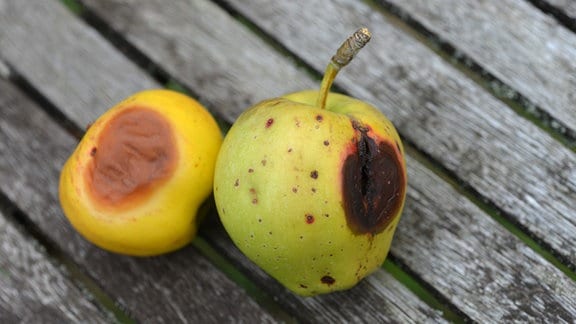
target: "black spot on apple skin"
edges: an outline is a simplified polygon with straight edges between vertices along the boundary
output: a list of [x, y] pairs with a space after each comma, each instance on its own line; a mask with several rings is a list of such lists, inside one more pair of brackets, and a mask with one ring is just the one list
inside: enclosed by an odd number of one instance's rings
[[318, 122], [322, 122], [323, 120], [323, 116], [322, 115], [318, 115], [317, 114], [316, 119]]
[[97, 150], [97, 148], [95, 147], [93, 147], [90, 152], [90, 156], [92, 157], [96, 156]]
[[325, 284], [329, 286], [330, 286], [336, 282], [336, 280], [332, 277], [328, 275], [325, 275], [320, 279], [321, 283]]
[[395, 149], [397, 145], [385, 141], [377, 142], [367, 134], [368, 128], [353, 121], [352, 125], [359, 134], [355, 144], [356, 148], [353, 153], [347, 156], [343, 166], [342, 173], [343, 203], [349, 228], [356, 234], [377, 234], [386, 229], [400, 210], [405, 192], [406, 181], [401, 158]]
[[306, 214], [305, 216], [305, 220], [307, 224], [313, 224], [315, 220], [314, 216], [311, 214]]
[[322, 143], [326, 146], [329, 146], [330, 144], [328, 140], [326, 140]]
[[318, 178], [318, 172], [317, 170], [313, 170], [310, 174], [311, 178], [316, 179]]

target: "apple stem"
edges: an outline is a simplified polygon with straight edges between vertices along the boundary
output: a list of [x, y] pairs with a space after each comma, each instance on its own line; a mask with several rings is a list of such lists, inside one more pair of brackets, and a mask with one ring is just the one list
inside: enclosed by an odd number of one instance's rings
[[367, 28], [360, 28], [343, 43], [331, 59], [325, 71], [321, 84], [319, 95], [317, 99], [316, 105], [324, 110], [329, 91], [336, 76], [340, 69], [347, 65], [353, 58], [369, 41], [371, 37], [371, 34]]

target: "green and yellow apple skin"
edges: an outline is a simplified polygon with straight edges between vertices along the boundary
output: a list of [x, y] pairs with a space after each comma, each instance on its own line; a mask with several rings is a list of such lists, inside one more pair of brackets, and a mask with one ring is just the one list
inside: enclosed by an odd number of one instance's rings
[[407, 178], [403, 149], [400, 138], [391, 122], [377, 109], [357, 99], [334, 93], [328, 95], [325, 109], [315, 107], [319, 91], [303, 91], [264, 101], [245, 111], [234, 124], [225, 138], [218, 157], [215, 174], [214, 194], [221, 221], [237, 247], [255, 263], [290, 290], [305, 297], [349, 288], [382, 265], [387, 254], [404, 205]]
[[91, 125], [74, 151], [62, 168], [59, 187], [59, 198], [64, 214], [76, 230], [92, 243], [108, 251], [135, 256], [150, 256], [170, 252], [187, 244], [195, 237], [199, 220], [198, 210], [212, 192], [214, 166], [222, 140], [220, 129], [210, 113], [197, 101], [183, 94], [168, 90], [154, 89], [136, 93], [108, 110]]

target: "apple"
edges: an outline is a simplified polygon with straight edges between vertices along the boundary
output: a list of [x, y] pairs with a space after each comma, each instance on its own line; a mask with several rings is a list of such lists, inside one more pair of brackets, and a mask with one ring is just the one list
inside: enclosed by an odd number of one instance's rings
[[225, 229], [237, 247], [250, 259], [291, 291], [304, 296], [311, 296], [350, 288], [381, 266], [387, 255], [404, 205], [407, 181], [403, 144], [393, 125], [379, 110], [364, 102], [348, 96], [328, 92], [337, 73], [371, 37], [369, 31], [364, 28], [359, 30], [343, 44], [329, 64], [323, 79], [320, 91], [309, 90], [286, 95], [261, 102], [242, 113], [226, 135], [217, 160], [214, 181], [214, 195], [219, 215]]
[[64, 214], [76, 230], [94, 244], [109, 251], [136, 256], [151, 256], [173, 251], [191, 242], [197, 232], [199, 210], [204, 201], [211, 195], [215, 163], [222, 140], [220, 129], [210, 113], [197, 101], [183, 94], [171, 90], [154, 89], [137, 93], [122, 101], [99, 117], [89, 128], [72, 154], [62, 168], [59, 187], [59, 198]]

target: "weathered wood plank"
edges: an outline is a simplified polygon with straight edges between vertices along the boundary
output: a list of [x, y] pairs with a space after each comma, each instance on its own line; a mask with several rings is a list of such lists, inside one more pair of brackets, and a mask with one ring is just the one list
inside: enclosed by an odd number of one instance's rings
[[[25, 196], [36, 196], [43, 192], [43, 188], [49, 188], [55, 191], [55, 177], [65, 155], [69, 154], [72, 140], [62, 136], [54, 138], [55, 142], [49, 143], [51, 147], [44, 151], [42, 156], [30, 161], [25, 157], [31, 152], [16, 154], [6, 163], [26, 165], [26, 169], [36, 169], [43, 159], [50, 161], [53, 167], [49, 176], [42, 181], [35, 179], [30, 179], [24, 174], [11, 174], [10, 180], [25, 184], [20, 186], [24, 192], [24, 196], [18, 196], [18, 191], [10, 191], [10, 195], [14, 195], [14, 200], [23, 204], [23, 209], [32, 215], [35, 221], [42, 223], [45, 228], [50, 230], [61, 229], [61, 232], [54, 233], [54, 237], [65, 237], [72, 242], [61, 243], [67, 244], [67, 251], [73, 251], [80, 264], [88, 265], [91, 274], [99, 280], [105, 280], [108, 288], [112, 290], [119, 289], [120, 302], [131, 310], [135, 309], [144, 312], [136, 314], [142, 318], [167, 313], [166, 308], [170, 309], [166, 315], [168, 320], [174, 318], [176, 311], [184, 312], [198, 306], [198, 303], [206, 303], [206, 312], [196, 316], [218, 316], [218, 311], [213, 311], [213, 306], [225, 310], [232, 310], [250, 317], [258, 317], [260, 313], [249, 310], [249, 302], [241, 300], [237, 291], [227, 285], [227, 281], [217, 278], [207, 283], [202, 282], [201, 286], [214, 292], [208, 296], [203, 296], [199, 286], [194, 289], [188, 289], [187, 285], [198, 284], [198, 280], [192, 280], [191, 278], [205, 278], [208, 274], [196, 273], [202, 270], [197, 268], [207, 268], [212, 271], [209, 265], [203, 263], [203, 258], [197, 256], [193, 249], [186, 249], [178, 253], [157, 259], [145, 260], [126, 258], [108, 254], [88, 246], [74, 234], [70, 233], [70, 229], [63, 219], [55, 201], [55, 192], [51, 192], [48, 198], [42, 195], [38, 198], [39, 202], [32, 204], [25, 200]], [[60, 106], [69, 117], [78, 123], [83, 124], [91, 120], [81, 112], [87, 109], [89, 100], [96, 98], [94, 94], [89, 93], [87, 98], [78, 100], [83, 104], [76, 106], [68, 106], [67, 92], [61, 92], [51, 89], [52, 84], [39, 82], [38, 74], [43, 74], [42, 65], [37, 65], [36, 69], [28, 71], [25, 76], [42, 94], [51, 94], [50, 100]], [[406, 288], [396, 283], [396, 286], [403, 290], [402, 299], [397, 297], [389, 302], [399, 309], [396, 314], [382, 314], [378, 316], [394, 320], [398, 316], [402, 318], [426, 318], [430, 314], [435, 314], [415, 296], [409, 293]], [[90, 48], [98, 45], [103, 41], [97, 38], [88, 44], [82, 41], [82, 27], [78, 27], [76, 22], [71, 22], [69, 17], [62, 15], [58, 19], [50, 18], [49, 21], [56, 21], [70, 26], [61, 29], [63, 34], [72, 29], [78, 36], [75, 42], [66, 45], [68, 52], [82, 53], [91, 52]], [[108, 69], [98, 69], [92, 70], [91, 74], [102, 74], [93, 78], [90, 86], [96, 90], [101, 88], [96, 80], [106, 79], [105, 74], [111, 73], [111, 79], [102, 81], [113, 82], [115, 75], [121, 73], [131, 73], [136, 74], [126, 78], [147, 80], [145, 75], [138, 71], [123, 70], [123, 65], [131, 63], [125, 62]], [[230, 17], [223, 14], [217, 7], [213, 6], [222, 21], [220, 27], [231, 31], [234, 36], [238, 29], [240, 33], [246, 33], [243, 28], [238, 28], [235, 21]], [[121, 283], [125, 282], [133, 283], [135, 279], [129, 279], [127, 271], [134, 271], [136, 276], [141, 275], [149, 278], [127, 292], [123, 291]], [[81, 65], [87, 68], [100, 65], [93, 62], [103, 58], [85, 54], [81, 56], [85, 63]], [[32, 63], [11, 56], [10, 64], [20, 71], [25, 71], [24, 65]], [[54, 9], [47, 2], [43, 2], [43, 16], [51, 15]], [[26, 48], [26, 44], [19, 43], [17, 38], [11, 38], [18, 49], [12, 49], [15, 53]], [[154, 301], [165, 298], [169, 300], [174, 299], [173, 304], [154, 305]], [[224, 97], [230, 104], [234, 99], [214, 91], [211, 98]], [[37, 24], [47, 29], [33, 29], [35, 33], [52, 32], [43, 22]], [[42, 211], [51, 215], [50, 224], [46, 224], [47, 220], [39, 219]], [[263, 56], [280, 57], [268, 48]], [[186, 292], [174, 291], [169, 288], [181, 286], [186, 288]], [[333, 305], [324, 304], [325, 310], [338, 311]], [[211, 298], [213, 294], [220, 295], [225, 301], [220, 301]], [[141, 294], [144, 290], [148, 296], [134, 298], [133, 294]], [[252, 40], [245, 43], [251, 45], [257, 41], [256, 36], [251, 36]], [[193, 294], [204, 297], [194, 302]], [[238, 305], [227, 304], [228, 300], [236, 300]], [[231, 77], [217, 68], [215, 72], [224, 74], [226, 78]], [[156, 288], [152, 283], [161, 279], [161, 283]], [[104, 103], [97, 103], [98, 109], [104, 109]], [[111, 276], [116, 272], [115, 278], [108, 280], [105, 276]], [[154, 15], [158, 11], [154, 9], [147, 14]], [[419, 308], [417, 314], [412, 311], [417, 305]], [[122, 88], [124, 84], [114, 83], [117, 87]], [[5, 31], [4, 35], [9, 38], [10, 31]], [[235, 48], [231, 46], [226, 51], [232, 52]], [[67, 78], [74, 75], [72, 70], [72, 74], [61, 76]], [[192, 303], [188, 306], [182, 306], [183, 302]], [[68, 81], [69, 87], [74, 87], [74, 83]], [[205, 10], [201, 13], [205, 15], [211, 13]], [[57, 58], [63, 53], [53, 53]], [[38, 50], [36, 55], [42, 55], [42, 51]], [[107, 55], [121, 55], [117, 53], [108, 53]], [[62, 36], [62, 45], [67, 36]], [[266, 86], [266, 77], [261, 83]], [[243, 74], [243, 70], [232, 70]], [[283, 86], [288, 86], [290, 82], [286, 82]], [[72, 93], [79, 92], [71, 88]], [[174, 19], [175, 13], [168, 20]], [[223, 292], [230, 288], [230, 293]], [[242, 75], [236, 75], [240, 80]], [[375, 295], [382, 296], [382, 292]], [[238, 315], [239, 320], [244, 318]], [[99, 53], [100, 49], [93, 52]], [[59, 48], [53, 48], [56, 52]], [[116, 58], [112, 62], [120, 60]], [[200, 266], [194, 265], [200, 262]], [[30, 57], [31, 62], [35, 59]], [[24, 127], [34, 127], [28, 125]], [[190, 259], [195, 261], [185, 261]]]
[[[211, 108], [229, 121], [233, 121], [244, 108], [256, 102], [282, 94], [282, 90], [296, 91], [314, 85], [292, 64], [286, 64], [286, 60], [276, 52], [266, 48], [265, 43], [246, 28], [234, 28], [238, 23], [210, 1], [175, 1], [168, 4], [161, 0], [145, 1], [131, 0], [118, 2], [110, 1], [99, 2], [87, 0], [82, 2], [102, 13], [109, 12], [114, 14], [113, 29], [123, 34], [135, 47], [144, 52], [153, 61], [179, 80], [187, 80], [186, 85], [193, 89], [201, 102], [206, 102]], [[271, 75], [268, 69], [271, 65], [275, 67], [275, 74]], [[146, 21], [147, 26], [141, 27], [140, 21]]]
[[32, 237], [22, 233], [18, 227], [8, 221], [0, 208], [0, 323], [34, 323], [79, 322], [104, 323], [112, 321], [111, 315], [100, 311], [84, 293], [55, 265], [51, 262], [45, 252]]
[[[343, 37], [359, 26], [366, 25], [374, 31], [373, 41], [359, 54], [359, 59], [349, 68], [343, 71], [336, 83], [357, 97], [373, 103], [384, 111], [396, 125], [401, 133], [419, 148], [437, 160], [483, 196], [490, 200], [510, 217], [527, 228], [540, 240], [550, 246], [570, 264], [576, 268], [576, 224], [573, 218], [576, 201], [576, 155], [546, 133], [521, 117], [439, 58], [431, 51], [389, 23], [369, 6], [348, 0], [307, 2], [295, 1], [278, 3], [271, 7], [258, 0], [248, 1], [227, 0], [228, 3], [270, 34], [274, 34], [281, 43], [319, 70], [324, 70], [325, 58], [316, 53], [330, 52], [341, 42]], [[310, 32], [311, 27], [330, 33]]]
[[[411, 177], [411, 184], [404, 217], [401, 222], [392, 252], [412, 269], [417, 269], [418, 273], [446, 296], [450, 296], [454, 303], [473, 319], [481, 323], [496, 322], [533, 322], [572, 323], [576, 320], [576, 283], [487, 216], [475, 205], [461, 196], [420, 164], [408, 160], [409, 173], [418, 175]], [[435, 260], [434, 265], [429, 264], [431, 259]], [[402, 230], [410, 228], [417, 230]]]
[[[430, 235], [437, 234], [438, 238], [446, 236], [446, 220], [440, 219], [429, 227], [423, 228], [406, 226], [399, 229], [399, 236], [403, 235], [419, 243], [403, 242], [420, 249], [419, 260], [410, 262], [419, 273], [424, 273], [435, 267], [435, 262], [444, 262], [445, 266], [440, 266], [445, 272], [434, 272], [426, 277], [430, 284], [434, 286], [438, 285], [450, 300], [464, 309], [474, 318], [481, 320], [492, 320], [516, 313], [516, 319], [520, 319], [524, 316], [540, 316], [536, 314], [527, 314], [540, 306], [537, 302], [527, 305], [523, 310], [515, 312], [506, 305], [501, 304], [502, 300], [512, 303], [521, 301], [522, 293], [531, 293], [528, 289], [519, 294], [509, 287], [513, 284], [505, 278], [516, 272], [512, 266], [520, 266], [524, 269], [528, 269], [532, 266], [544, 268], [538, 278], [549, 276], [557, 277], [560, 282], [564, 283], [573, 290], [570, 279], [565, 277], [556, 269], [529, 250], [519, 241], [488, 218], [479, 210], [454, 191], [448, 190], [448, 195], [453, 195], [458, 200], [450, 200], [448, 205], [441, 208], [431, 204], [419, 205], [418, 199], [411, 198], [414, 205], [414, 211], [410, 212], [417, 222], [417, 216], [438, 211], [447, 214], [445, 207], [455, 211], [459, 208], [472, 209], [466, 216], [473, 219], [477, 230], [481, 230], [500, 239], [498, 249], [502, 248], [502, 252], [494, 251], [495, 245], [485, 247], [480, 239], [468, 239], [466, 235], [452, 235], [448, 242], [442, 240], [438, 246], [427, 247], [426, 243]], [[286, 296], [285, 292], [262, 274], [236, 251], [230, 248], [225, 237], [216, 237], [212, 240], [221, 245], [221, 250], [249, 270], [255, 272], [256, 279], [271, 283], [265, 285], [276, 296], [281, 296], [280, 301], [286, 303], [288, 308], [299, 313], [315, 318], [319, 312], [313, 305], [321, 305], [325, 303], [334, 304], [333, 297], [337, 300], [354, 296], [353, 299], [362, 304], [370, 304], [371, 297], [364, 295], [353, 295], [355, 290], [338, 295], [321, 297], [316, 299], [307, 299], [302, 302], [290, 295]], [[283, 36], [292, 32], [294, 36], [290, 39], [280, 39], [284, 44], [292, 42], [297, 38], [306, 44], [308, 57], [316, 56], [310, 48], [314, 48], [314, 44], [310, 44], [295, 35], [309, 34], [302, 30], [294, 30], [279, 21], [287, 22], [296, 21], [304, 26], [314, 25], [310, 17], [319, 13], [303, 3], [293, 4], [293, 11], [288, 14], [279, 7], [290, 6], [290, 3], [281, 3], [273, 7], [260, 4], [245, 10], [259, 13], [268, 10], [277, 12], [269, 17], [247, 15], [256, 23], [270, 24], [269, 31], [281, 29], [285, 30]], [[115, 28], [137, 43], [144, 54], [156, 46], [153, 40], [148, 41], [146, 35], [153, 33], [158, 21], [151, 23], [145, 18], [157, 9], [146, 2], [139, 2], [137, 7], [130, 8], [122, 7], [124, 11], [132, 13], [130, 28]], [[497, 280], [494, 287], [501, 291], [500, 295], [482, 297], [476, 308], [469, 303], [477, 297], [478, 290], [477, 283], [485, 284], [479, 277], [487, 276], [490, 271], [504, 265], [510, 267], [501, 269], [496, 274]], [[116, 15], [114, 10], [110, 10], [112, 2], [117, 5], [121, 2], [101, 1], [84, 1], [88, 6], [113, 26], [117, 26], [116, 22], [128, 19], [121, 14]], [[536, 288], [547, 291], [545, 298], [546, 302], [561, 308], [562, 299], [555, 295], [555, 286], [543, 283]], [[172, 23], [181, 26], [195, 20], [189, 17], [189, 10], [180, 15], [172, 16], [160, 24], [165, 25]], [[512, 255], [519, 253], [518, 257], [512, 259], [510, 264], [504, 264], [499, 260], [483, 259], [479, 256], [492, 254], [490, 253], [502, 253]], [[456, 272], [445, 269], [450, 266], [454, 269], [473, 269], [476, 273], [475, 281], [467, 281]], [[425, 185], [431, 185], [425, 181], [431, 176], [425, 173], [421, 167], [411, 167], [411, 178], [422, 178]], [[326, 42], [313, 37], [310, 42], [320, 44], [316, 52], [323, 52], [327, 49]], [[455, 265], [452, 260], [429, 256], [442, 252], [458, 261]], [[425, 191], [429, 195], [428, 200], [434, 201], [440, 198], [420, 187], [417, 192]], [[574, 316], [574, 309], [569, 305], [564, 314], [569, 318]], [[319, 5], [324, 10], [328, 9], [328, 15], [333, 14], [330, 4], [324, 3]], [[327, 30], [331, 30], [336, 26], [340, 28], [341, 24], [329, 20]], [[177, 74], [180, 79], [187, 84], [196, 84], [194, 80], [190, 80]], [[437, 178], [433, 178], [433, 186], [442, 186], [442, 181]], [[346, 309], [340, 312], [348, 319], [352, 311]], [[339, 302], [341, 308], [354, 307], [345, 302]], [[407, 253], [408, 249], [404, 250], [394, 247], [397, 254]], [[274, 66], [269, 66], [267, 75], [274, 75]], [[521, 274], [521, 280], [531, 280], [530, 276]], [[467, 244], [473, 245], [463, 251], [458, 248]], [[489, 265], [475, 270], [477, 266], [484, 266], [480, 262], [485, 262]], [[214, 69], [222, 68], [222, 73], [227, 73], [225, 65]], [[505, 246], [508, 241], [513, 242], [513, 247]], [[169, 61], [171, 57], [163, 57], [162, 62]], [[352, 29], [336, 36], [340, 38]], [[491, 307], [497, 307], [499, 312], [493, 312]], [[448, 215], [461, 216], [457, 213], [448, 213]], [[379, 281], [372, 278], [367, 282]], [[457, 288], [448, 290], [454, 284]], [[442, 250], [428, 251], [433, 248]], [[309, 17], [303, 12], [310, 12]], [[403, 217], [410, 218], [409, 213]], [[335, 20], [342, 18], [336, 15]], [[309, 306], [303, 308], [302, 303]], [[451, 295], [452, 291], [459, 294]], [[234, 107], [220, 107], [224, 109]], [[405, 230], [409, 233], [402, 234]]]
[[[114, 47], [100, 37], [96, 31], [73, 19], [69, 11], [56, 1], [20, 1], [0, 0], [0, 56], [31, 83], [48, 85], [42, 88], [42, 94], [53, 103], [65, 110], [69, 118], [83, 128], [95, 120], [106, 108], [137, 91], [160, 86], [143, 73], [123, 55], [119, 55]], [[84, 44], [95, 44], [88, 47]], [[66, 94], [64, 102], [62, 94]]]
[[576, 86], [576, 35], [561, 25], [552, 17], [542, 12], [527, 1], [507, 0], [474, 1], [442, 0], [429, 1], [425, 0], [406, 1], [395, 0], [384, 0], [401, 8], [420, 23], [482, 66], [487, 71], [522, 94], [572, 131], [576, 132], [576, 115], [574, 111], [576, 100], [574, 93]]
[[250, 322], [272, 322], [273, 318], [259, 306], [240, 288], [193, 248], [189, 247], [168, 255], [152, 258], [133, 258], [105, 252], [88, 243], [77, 234], [66, 220], [60, 210], [57, 195], [60, 168], [76, 144], [76, 140], [55, 124], [44, 112], [8, 83], [0, 80], [0, 162], [0, 190], [13, 201], [37, 224], [39, 228], [91, 276], [100, 286], [138, 321], [167, 322], [218, 322], [234, 320]]

